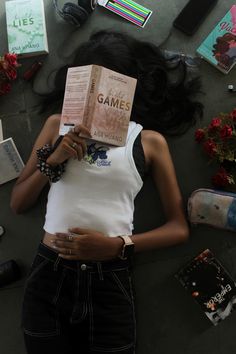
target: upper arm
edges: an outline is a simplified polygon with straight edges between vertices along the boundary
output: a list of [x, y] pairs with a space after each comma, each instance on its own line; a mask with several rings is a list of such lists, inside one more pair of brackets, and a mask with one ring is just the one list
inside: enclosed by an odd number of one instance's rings
[[42, 147], [43, 145], [48, 144], [52, 145], [54, 142], [56, 136], [58, 136], [59, 127], [60, 119], [60, 115], [51, 115], [47, 120], [44, 125], [35, 142], [31, 153], [29, 158], [27, 162], [16, 183], [16, 185], [20, 183], [31, 175], [32, 175], [35, 170], [36, 172], [37, 166], [37, 159], [36, 150]]
[[168, 220], [173, 219], [183, 219], [184, 217], [182, 198], [178, 184], [174, 167], [168, 146], [168, 145], [164, 137], [160, 134], [156, 132], [152, 131], [147, 131], [146, 135], [143, 140], [144, 140], [144, 145], [145, 157], [147, 157], [155, 184], [159, 192], [166, 216]]

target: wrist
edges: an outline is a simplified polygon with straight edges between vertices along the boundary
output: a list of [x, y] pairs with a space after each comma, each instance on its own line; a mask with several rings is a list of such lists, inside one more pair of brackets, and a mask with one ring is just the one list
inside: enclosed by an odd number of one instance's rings
[[131, 236], [125, 235], [120, 235], [117, 237], [121, 239], [123, 244], [119, 255], [118, 256], [119, 258], [124, 260], [132, 257], [134, 253], [134, 250], [135, 246]]
[[51, 155], [47, 158], [46, 163], [53, 167], [57, 166], [58, 164], [59, 166], [59, 163], [53, 159], [52, 155]]
[[118, 236], [113, 238], [112, 237], [113, 243], [113, 258], [119, 258], [120, 255], [123, 247], [123, 240]]
[[37, 167], [41, 173], [48, 177], [50, 181], [54, 183], [55, 182], [59, 181], [65, 171], [65, 168], [66, 162], [60, 163], [55, 163], [52, 156], [53, 150], [53, 149], [48, 143], [41, 148], [36, 150], [38, 162], [37, 160]]

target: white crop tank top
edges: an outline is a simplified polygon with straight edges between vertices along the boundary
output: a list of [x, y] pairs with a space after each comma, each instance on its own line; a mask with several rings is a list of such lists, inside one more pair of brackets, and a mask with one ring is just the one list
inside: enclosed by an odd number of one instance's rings
[[126, 145], [123, 147], [116, 147], [100, 143], [90, 140], [87, 141], [87, 153], [81, 161], [69, 159], [64, 173], [61, 179], [57, 182], [51, 185], [48, 197], [47, 209], [44, 227], [45, 231], [52, 234], [59, 232], [68, 232], [69, 228], [76, 227], [87, 228], [102, 232], [108, 236], [128, 235], [132, 234], [133, 226], [134, 200], [137, 194], [141, 189], [143, 182], [136, 168], [132, 152], [134, 141], [142, 129], [142, 126], [134, 122], [130, 122], [127, 136]]

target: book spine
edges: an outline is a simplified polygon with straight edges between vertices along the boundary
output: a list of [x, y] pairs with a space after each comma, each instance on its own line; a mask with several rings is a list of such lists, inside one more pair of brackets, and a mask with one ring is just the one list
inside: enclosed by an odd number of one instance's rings
[[93, 116], [95, 105], [95, 101], [98, 90], [100, 77], [101, 75], [101, 67], [94, 65], [92, 68], [91, 72], [90, 81], [87, 99], [84, 115], [83, 120], [83, 125], [85, 125], [90, 131], [91, 127], [93, 118]]

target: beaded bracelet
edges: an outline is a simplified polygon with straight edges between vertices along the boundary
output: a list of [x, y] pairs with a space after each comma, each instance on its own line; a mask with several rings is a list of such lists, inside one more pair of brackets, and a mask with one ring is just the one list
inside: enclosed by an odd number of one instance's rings
[[62, 163], [52, 167], [51, 165], [46, 162], [47, 158], [53, 153], [54, 149], [49, 144], [45, 144], [42, 148], [36, 150], [37, 155], [38, 159], [37, 167], [40, 171], [43, 174], [47, 176], [52, 183], [59, 181], [62, 175], [65, 171], [65, 169], [66, 161]]

